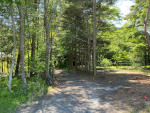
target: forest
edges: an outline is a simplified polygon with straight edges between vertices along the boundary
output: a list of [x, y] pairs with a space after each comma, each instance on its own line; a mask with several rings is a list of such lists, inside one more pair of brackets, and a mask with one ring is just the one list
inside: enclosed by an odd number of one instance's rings
[[[17, 112], [12, 110], [20, 108], [20, 103], [33, 102], [37, 96], [38, 97], [50, 92], [55, 87], [62, 84], [58, 82], [64, 80], [65, 76], [59, 76], [59, 70], [63, 70], [67, 73], [80, 73], [92, 77], [93, 81], [97, 78], [101, 78], [102, 82], [106, 83], [107, 76], [100, 74], [98, 70], [113, 70], [117, 69], [145, 71], [149, 74], [150, 64], [150, 46], [149, 33], [150, 21], [149, 17], [150, 7], [150, 0], [130, 0], [135, 3], [130, 7], [130, 11], [127, 15], [123, 16], [119, 7], [116, 7], [115, 3], [125, 1], [123, 0], [0, 0], [0, 112]], [[127, 21], [123, 25], [122, 23], [123, 19]], [[145, 94], [143, 98], [147, 99], [148, 98]], [[150, 113], [150, 107], [146, 109]], [[122, 26], [117, 28], [116, 24]], [[67, 111], [67, 113], [71, 113], [71, 111]]]

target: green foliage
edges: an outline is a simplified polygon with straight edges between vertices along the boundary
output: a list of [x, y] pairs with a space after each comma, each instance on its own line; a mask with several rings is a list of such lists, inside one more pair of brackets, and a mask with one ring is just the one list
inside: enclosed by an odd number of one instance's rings
[[[7, 69], [7, 63], [5, 60], [3, 63], [3, 73], [7, 73], [11, 70], [9, 69]], [[2, 62], [0, 62], [0, 72], [2, 72]], [[9, 68], [10, 66], [10, 64], [8, 64]]]
[[0, 101], [1, 99], [0, 104], [0, 112], [2, 113], [6, 113], [10, 112], [20, 106], [20, 104], [23, 104], [24, 103], [33, 101], [35, 98], [35, 97], [40, 96], [44, 93], [44, 89], [46, 89], [48, 87], [44, 81], [40, 78], [38, 80], [35, 78], [30, 78], [27, 85], [28, 85], [28, 91], [29, 92], [25, 93], [22, 91], [22, 87], [21, 83], [22, 85], [21, 79], [13, 78], [12, 83], [12, 90], [10, 93], [8, 87], [7, 88], [8, 78], [6, 77], [1, 77], [0, 80]]
[[105, 58], [101, 61], [100, 66], [107, 67], [112, 65], [112, 62], [106, 58]]

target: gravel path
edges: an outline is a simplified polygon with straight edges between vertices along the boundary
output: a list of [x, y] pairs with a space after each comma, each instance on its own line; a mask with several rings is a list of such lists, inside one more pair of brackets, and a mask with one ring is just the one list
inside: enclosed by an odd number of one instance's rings
[[127, 111], [120, 107], [119, 108], [114, 105], [112, 105], [109, 98], [105, 99], [105, 101], [101, 99], [106, 95], [111, 93], [124, 86], [122, 85], [121, 85], [113, 87], [101, 87], [104, 85], [92, 82], [86, 79], [85, 77], [81, 76], [78, 75], [74, 73], [70, 73], [65, 71], [59, 71], [58, 76], [59, 74], [60, 85], [51, 92], [41, 98], [38, 98], [36, 101], [29, 104], [25, 107], [20, 108], [18, 112], [19, 113], [122, 113]]

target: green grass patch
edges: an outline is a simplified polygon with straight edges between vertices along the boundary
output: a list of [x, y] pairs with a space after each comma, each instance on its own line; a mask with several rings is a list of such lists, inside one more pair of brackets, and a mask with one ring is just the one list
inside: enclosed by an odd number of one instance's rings
[[145, 66], [136, 67], [130, 66], [117, 66], [119, 67], [114, 66], [110, 66], [108, 67], [97, 67], [97, 70], [102, 70], [106, 69], [111, 70], [123, 70], [134, 71], [138, 71], [148, 73], [150, 73], [150, 66], [146, 66], [146, 69]]
[[31, 102], [35, 100], [35, 97], [41, 96], [48, 91], [50, 91], [50, 88], [49, 90], [45, 90], [48, 86], [41, 78], [37, 80], [36, 78], [29, 78], [28, 81], [28, 85], [27, 83], [28, 89], [27, 93], [24, 93], [22, 90], [22, 83], [21, 79], [13, 78], [12, 83], [12, 89], [11, 93], [8, 89], [8, 77], [0, 77], [0, 113], [9, 113], [13, 112], [13, 110], [17, 109], [21, 104]]

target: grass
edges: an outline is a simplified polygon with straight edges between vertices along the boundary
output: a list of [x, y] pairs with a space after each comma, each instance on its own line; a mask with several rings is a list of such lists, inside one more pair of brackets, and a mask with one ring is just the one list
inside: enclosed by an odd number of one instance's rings
[[55, 69], [58, 70], [69, 70], [69, 67], [58, 67], [60, 68], [56, 67]]
[[147, 109], [149, 113], [150, 111], [150, 106], [147, 106]]
[[[13, 78], [12, 83], [12, 89], [11, 93], [8, 89], [8, 85], [7, 87], [8, 81], [8, 77], [0, 77], [0, 113], [10, 113], [12, 112], [16, 109], [22, 104], [23, 104], [34, 101], [35, 97], [42, 96], [43, 94], [52, 90], [52, 87], [46, 88], [48, 87], [46, 83], [44, 83], [46, 82], [41, 80], [43, 79], [38, 79], [38, 83], [37, 84], [37, 79], [35, 78], [29, 78], [28, 81], [28, 85], [27, 83], [28, 89], [28, 90], [25, 94], [22, 90], [22, 84], [21, 86], [22, 82], [21, 79]], [[47, 88], [47, 90], [43, 90], [45, 89]]]
[[136, 67], [130, 66], [117, 66], [119, 67], [113, 66], [109, 66], [111, 67], [97, 67], [98, 70], [108, 69], [109, 70], [123, 70], [134, 71], [138, 71], [148, 73], [150, 73], [150, 66], [146, 66], [146, 69], [145, 66]]

